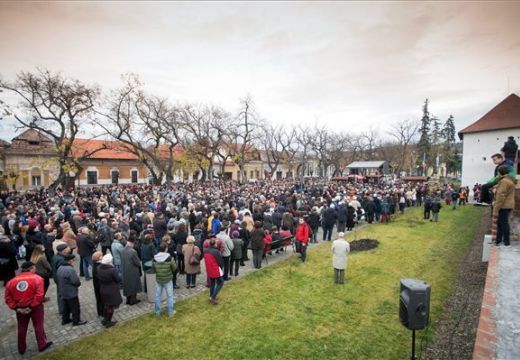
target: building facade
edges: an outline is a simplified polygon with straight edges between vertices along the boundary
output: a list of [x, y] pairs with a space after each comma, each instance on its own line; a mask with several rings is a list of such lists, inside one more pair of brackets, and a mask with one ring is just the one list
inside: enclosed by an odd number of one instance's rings
[[459, 132], [459, 137], [463, 142], [462, 178], [461, 185], [471, 187], [476, 183], [486, 183], [494, 174], [494, 170], [495, 166], [490, 158], [494, 153], [499, 153], [505, 142], [509, 136], [513, 136], [518, 144], [520, 141], [520, 98], [515, 94], [511, 94], [477, 121], [465, 128]]

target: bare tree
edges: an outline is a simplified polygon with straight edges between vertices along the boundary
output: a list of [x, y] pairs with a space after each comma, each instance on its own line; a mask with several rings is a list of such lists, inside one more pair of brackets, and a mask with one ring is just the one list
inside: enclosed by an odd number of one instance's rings
[[[88, 86], [75, 79], [67, 78], [58, 73], [53, 73], [48, 70], [38, 69], [35, 73], [23, 72], [18, 74], [15, 81], [11, 82], [0, 80], [0, 88], [13, 92], [20, 101], [19, 106], [20, 112], [4, 109], [4, 113], [12, 114], [19, 124], [19, 128], [33, 129], [48, 136], [53, 141], [59, 167], [59, 173], [57, 178], [50, 186], [51, 191], [55, 190], [57, 186], [67, 184], [70, 172], [74, 173], [76, 178], [81, 172], [81, 161], [89, 157], [102, 148], [85, 151], [77, 156], [72, 155], [74, 141], [79, 132], [86, 127], [88, 121], [94, 110], [94, 105], [99, 93], [97, 86]], [[4, 103], [8, 108], [15, 108], [10, 104]]]
[[213, 179], [213, 170], [214, 159], [218, 150], [223, 144], [224, 138], [229, 122], [229, 116], [224, 110], [219, 107], [213, 106], [205, 106], [201, 105], [197, 106], [187, 105], [182, 112], [182, 123], [187, 132], [186, 137], [186, 148], [191, 156], [196, 158], [203, 175], [201, 180]]
[[171, 133], [171, 129], [166, 128], [165, 124], [174, 120], [175, 112], [165, 99], [147, 95], [143, 92], [142, 85], [137, 76], [131, 74], [123, 76], [125, 83], [121, 88], [113, 91], [107, 100], [108, 107], [105, 112], [98, 112], [99, 117], [94, 121], [109, 135], [122, 143], [129, 152], [137, 156], [149, 171], [154, 184], [161, 184], [166, 173], [168, 173], [168, 178], [171, 179], [171, 173], [167, 172], [168, 162], [163, 159], [161, 153], [161, 146]]
[[244, 168], [246, 161], [246, 154], [252, 150], [251, 144], [256, 140], [259, 135], [259, 128], [260, 130], [258, 115], [256, 111], [254, 102], [251, 96], [248, 95], [240, 101], [240, 109], [237, 117], [238, 121], [235, 131], [236, 139], [241, 143], [237, 143], [237, 156], [236, 156], [240, 172], [240, 177], [239, 181], [243, 183], [247, 180]]
[[300, 161], [299, 168], [299, 172], [300, 180], [303, 182], [305, 167], [308, 161], [310, 154], [312, 150], [313, 138], [313, 132], [312, 128], [300, 126], [296, 128], [296, 133], [295, 138], [298, 148], [292, 148], [295, 150], [297, 149], [298, 155]]
[[419, 122], [412, 120], [401, 120], [393, 125], [389, 133], [396, 141], [400, 149], [400, 160], [397, 166], [397, 173], [400, 174], [404, 170], [406, 162], [407, 155], [409, 152], [411, 144], [413, 143], [417, 136], [420, 125]]
[[349, 148], [350, 142], [349, 136], [344, 133], [336, 133], [330, 135], [330, 144], [327, 157], [330, 163], [334, 170], [332, 175], [333, 177], [342, 175], [344, 168], [349, 164], [347, 154]]
[[365, 156], [365, 159], [370, 161], [375, 159], [375, 151], [381, 144], [381, 140], [378, 132], [375, 128], [370, 127], [368, 131], [361, 133], [359, 137], [360, 145], [363, 148]]
[[330, 163], [329, 159], [328, 159], [331, 136], [330, 131], [324, 126], [319, 127], [316, 122], [313, 131], [313, 137], [311, 137], [311, 148], [315, 154], [318, 160], [318, 175], [322, 177], [326, 176], [329, 163]]
[[274, 174], [282, 162], [286, 162], [289, 168], [289, 162], [291, 162], [296, 154], [296, 151], [291, 151], [293, 147], [297, 148], [295, 142], [296, 132], [294, 128], [287, 129], [282, 125], [275, 127], [269, 124], [262, 127], [263, 134], [260, 138], [259, 142], [261, 147], [264, 151], [266, 160], [269, 170], [269, 178], [272, 178]]

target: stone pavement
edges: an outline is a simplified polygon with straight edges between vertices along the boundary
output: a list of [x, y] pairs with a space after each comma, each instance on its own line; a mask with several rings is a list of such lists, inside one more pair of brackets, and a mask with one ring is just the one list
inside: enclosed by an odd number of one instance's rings
[[[92, 281], [85, 281], [81, 278], [82, 284], [79, 289], [79, 295], [81, 310], [81, 319], [89, 321], [85, 325], [74, 327], [69, 324], [65, 326], [61, 325], [61, 318], [58, 311], [56, 300], [56, 287], [52, 279], [47, 295], [51, 300], [45, 303], [45, 329], [48, 340], [54, 343], [51, 349], [67, 344], [79, 338], [105, 329], [101, 324], [101, 319], [97, 315], [95, 300]], [[24, 356], [19, 355], [17, 348], [17, 324], [15, 312], [8, 308], [4, 300], [4, 288], [3, 285], [0, 289], [0, 360], [9, 359], [21, 359], [30, 357], [38, 354], [37, 346], [33, 328], [30, 324], [27, 335], [27, 350]], [[147, 313], [153, 313], [154, 304], [147, 301], [147, 294], [142, 293], [137, 296], [142, 302], [133, 306], [123, 304], [115, 311], [114, 320], [121, 322], [132, 319]], [[175, 302], [189, 298], [207, 290], [206, 285], [206, 276], [203, 260], [201, 266], [201, 274], [197, 276], [197, 288], [186, 289], [186, 277], [178, 274], [177, 283], [181, 288], [174, 291]], [[274, 253], [268, 256], [268, 265], [264, 259], [262, 266], [267, 266], [288, 258], [293, 254], [293, 249], [289, 245], [286, 252]], [[251, 252], [249, 252], [250, 261], [245, 262], [246, 266], [240, 267], [239, 278], [257, 270], [253, 268]], [[322, 234], [320, 229], [318, 233], [318, 240], [320, 241]], [[79, 275], [78, 260], [75, 268]], [[333, 238], [337, 235], [334, 231]], [[310, 248], [316, 244], [310, 244]]]

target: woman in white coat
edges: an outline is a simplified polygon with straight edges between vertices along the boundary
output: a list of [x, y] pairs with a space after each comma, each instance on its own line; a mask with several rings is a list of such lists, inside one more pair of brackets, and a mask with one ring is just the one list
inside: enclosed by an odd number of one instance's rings
[[339, 232], [337, 240], [333, 241], [331, 249], [333, 254], [332, 260], [333, 264], [334, 272], [334, 282], [337, 284], [344, 284], [345, 275], [345, 271], [347, 266], [347, 256], [350, 251], [350, 246], [348, 242], [344, 238], [344, 232]]

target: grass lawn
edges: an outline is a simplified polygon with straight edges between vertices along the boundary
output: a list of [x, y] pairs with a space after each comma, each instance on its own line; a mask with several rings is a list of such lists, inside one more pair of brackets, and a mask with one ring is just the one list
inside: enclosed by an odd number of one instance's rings
[[[188, 300], [176, 303], [176, 316], [171, 319], [150, 314], [80, 340], [55, 351], [43, 354], [43, 358], [92, 359], [317, 359], [403, 359], [411, 357], [411, 332], [401, 325], [398, 318], [399, 282], [401, 278], [417, 278], [427, 281], [432, 287], [430, 320], [434, 320], [441, 312], [443, 302], [449, 294], [457, 273], [459, 260], [465, 253], [473, 237], [482, 214], [482, 209], [470, 205], [453, 211], [445, 206], [441, 211], [439, 224], [422, 220], [422, 208], [411, 209], [391, 223], [371, 225], [355, 234], [349, 234], [347, 239], [372, 238], [380, 240], [379, 248], [367, 252], [351, 253], [348, 258], [347, 280], [344, 286], [334, 285], [329, 242], [315, 247], [308, 253], [308, 260], [304, 265], [295, 257], [226, 284], [219, 296], [220, 305], [209, 305], [207, 292]], [[418, 331], [416, 354], [418, 355], [432, 330]]]

